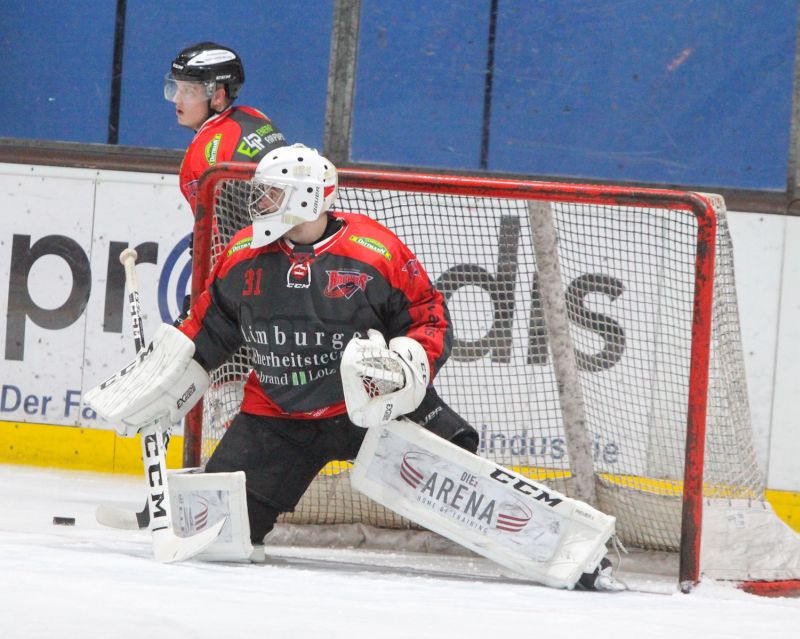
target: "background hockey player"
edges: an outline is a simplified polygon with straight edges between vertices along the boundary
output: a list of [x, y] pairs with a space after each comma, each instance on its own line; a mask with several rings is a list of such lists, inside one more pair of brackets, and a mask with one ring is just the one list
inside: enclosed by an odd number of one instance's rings
[[[241, 58], [231, 48], [212, 42], [202, 42], [183, 49], [172, 62], [170, 72], [165, 76], [164, 95], [167, 100], [175, 103], [177, 123], [197, 132], [184, 154], [179, 173], [180, 190], [194, 213], [200, 176], [212, 165], [228, 161], [257, 162], [268, 152], [286, 144], [285, 136], [264, 113], [250, 106], [232, 106], [245, 80], [244, 68]], [[188, 308], [189, 296], [184, 301], [184, 313]]]
[[180, 189], [194, 213], [199, 178], [209, 166], [226, 161], [257, 162], [269, 151], [286, 144], [284, 136], [265, 114], [253, 107], [232, 105], [245, 81], [244, 68], [240, 57], [228, 47], [211, 42], [202, 42], [183, 49], [172, 62], [170, 72], [165, 76], [164, 95], [167, 100], [174, 103], [178, 124], [194, 130], [196, 134], [184, 155], [179, 174]]

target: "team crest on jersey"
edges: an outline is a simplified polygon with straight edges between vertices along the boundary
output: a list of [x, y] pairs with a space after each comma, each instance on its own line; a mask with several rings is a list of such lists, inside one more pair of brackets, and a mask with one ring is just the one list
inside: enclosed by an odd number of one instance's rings
[[315, 257], [313, 251], [309, 252], [295, 252], [293, 251], [291, 255], [292, 262], [287, 273], [287, 288], [306, 289], [310, 287], [311, 281], [311, 266]]
[[311, 281], [311, 261], [296, 262], [290, 267], [287, 273], [287, 288], [300, 288], [305, 289], [310, 287]]
[[210, 166], [216, 163], [219, 149], [221, 142], [222, 134], [217, 134], [206, 144], [204, 151], [206, 160]]
[[325, 297], [334, 298], [344, 297], [349, 299], [359, 290], [364, 292], [368, 283], [373, 277], [359, 271], [351, 270], [336, 270], [334, 271], [326, 271], [328, 275], [328, 282], [324, 293]]

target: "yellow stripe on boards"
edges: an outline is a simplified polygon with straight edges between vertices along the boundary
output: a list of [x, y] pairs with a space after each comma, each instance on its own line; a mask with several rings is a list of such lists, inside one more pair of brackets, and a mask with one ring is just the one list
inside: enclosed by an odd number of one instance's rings
[[[131, 474], [142, 474], [140, 438], [120, 438], [114, 431], [67, 426], [0, 421], [0, 463]], [[601, 478], [612, 484], [667, 496], [680, 496], [682, 489], [682, 481], [620, 475], [601, 474]], [[800, 492], [766, 490], [766, 497], [778, 516], [796, 531], [800, 532]], [[569, 471], [530, 467], [511, 467], [514, 471], [546, 484], [548, 479], [568, 477]], [[704, 485], [705, 496], [725, 498], [745, 498], [752, 497], [747, 490], [734, 487]], [[173, 436], [167, 455], [168, 468], [182, 468], [183, 437]], [[345, 462], [330, 462], [321, 473], [333, 476], [350, 469], [352, 464]]]
[[[71, 426], [10, 422], [0, 422], [0, 463], [14, 464], [129, 474], [139, 474], [143, 472], [139, 437], [121, 438], [112, 430], [91, 429]], [[167, 455], [168, 468], [180, 468], [182, 464], [183, 437], [173, 437]]]

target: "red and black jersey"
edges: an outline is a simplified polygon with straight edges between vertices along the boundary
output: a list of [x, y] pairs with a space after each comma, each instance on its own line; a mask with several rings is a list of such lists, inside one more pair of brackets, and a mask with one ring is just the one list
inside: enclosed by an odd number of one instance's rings
[[379, 330], [387, 340], [402, 335], [414, 338], [426, 349], [434, 375], [449, 356], [453, 332], [443, 296], [434, 286], [410, 249], [388, 229], [362, 214], [331, 213], [339, 229], [313, 246], [294, 245], [285, 238], [265, 247], [251, 249], [252, 226], [237, 233], [216, 264], [204, 292], [179, 328], [196, 343], [195, 359], [208, 370], [217, 367], [242, 345], [250, 347], [253, 370], [246, 383], [242, 411], [257, 415], [319, 418], [346, 413], [339, 368], [342, 351], [353, 336], [367, 337], [368, 328]]
[[286, 145], [285, 137], [272, 123], [268, 117], [256, 109], [245, 106], [231, 107], [207, 120], [198, 131], [187, 149], [182, 162], [179, 175], [180, 189], [194, 213], [196, 205], [197, 190], [200, 177], [209, 166], [227, 161], [257, 162], [272, 149]]

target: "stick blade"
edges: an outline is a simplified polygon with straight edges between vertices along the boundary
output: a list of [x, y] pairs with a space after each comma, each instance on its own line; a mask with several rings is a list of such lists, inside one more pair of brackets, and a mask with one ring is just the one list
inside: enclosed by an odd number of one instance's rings
[[102, 525], [116, 529], [133, 530], [140, 530], [149, 528], [150, 513], [146, 504], [142, 511], [136, 512], [110, 504], [100, 504], [95, 511], [95, 520]]
[[200, 553], [216, 539], [227, 520], [226, 516], [210, 528], [190, 537], [177, 537], [169, 528], [153, 531], [153, 550], [155, 559], [162, 563], [173, 563], [186, 560]]
[[138, 513], [109, 504], [100, 504], [95, 511], [95, 518], [98, 523], [105, 526], [118, 529], [133, 530], [139, 530], [140, 526], [137, 517]]

